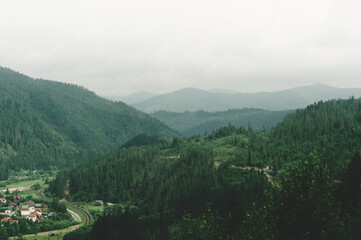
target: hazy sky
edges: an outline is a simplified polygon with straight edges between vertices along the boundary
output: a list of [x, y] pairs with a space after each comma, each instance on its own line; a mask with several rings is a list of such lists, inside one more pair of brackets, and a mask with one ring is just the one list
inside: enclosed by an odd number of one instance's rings
[[103, 95], [125, 95], [142, 90], [160, 93], [187, 87], [210, 88], [228, 88], [242, 92], [270, 91], [319, 82], [340, 87], [361, 87], [361, 1], [304, 0], [300, 1], [286, 0], [221, 1], [203, 0], [143, 0], [121, 1], [69, 0], [54, 1], [48, 0], [0, 0], [0, 65], [34, 77], [78, 84]]

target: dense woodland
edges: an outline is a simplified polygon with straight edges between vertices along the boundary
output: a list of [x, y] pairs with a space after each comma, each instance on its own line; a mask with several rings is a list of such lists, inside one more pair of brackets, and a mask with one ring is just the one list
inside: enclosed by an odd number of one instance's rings
[[0, 67], [0, 179], [7, 179], [8, 169], [48, 169], [52, 167], [69, 167], [87, 159], [102, 155], [108, 152], [113, 151], [133, 137], [143, 133], [150, 135], [158, 135], [166, 138], [176, 136], [175, 132], [162, 123], [135, 109], [120, 102], [114, 102], [103, 99], [93, 93], [79, 86], [43, 80], [35, 80], [19, 73]]
[[[97, 239], [101, 236], [105, 239], [280, 239], [360, 239], [359, 226], [361, 222], [361, 159], [359, 154], [361, 138], [361, 99], [352, 98], [348, 100], [335, 100], [320, 102], [290, 114], [274, 130], [266, 129], [257, 132], [250, 126], [237, 128], [230, 125], [203, 136], [198, 135], [188, 138], [174, 138], [168, 145], [162, 142], [158, 145], [148, 146], [128, 147], [81, 165], [69, 172], [60, 172], [58, 177], [50, 186], [50, 191], [62, 195], [63, 186], [55, 181], [70, 179], [71, 199], [83, 200], [102, 199], [109, 202], [118, 202], [122, 204], [107, 210], [94, 224], [93, 229], [82, 229], [68, 235], [65, 239]], [[261, 168], [274, 178], [273, 186], [268, 180], [265, 173], [247, 168], [251, 166]]]
[[[249, 124], [236, 127], [230, 124], [202, 135], [198, 134], [185, 138], [179, 137], [176, 132], [159, 121], [122, 103], [105, 100], [82, 88], [73, 85], [33, 79], [7, 69], [0, 68], [0, 179], [6, 179], [10, 170], [61, 168], [54, 180], [50, 181], [48, 193], [57, 197], [63, 197], [67, 180], [71, 180], [69, 200], [88, 201], [99, 199], [117, 204], [113, 207], [105, 207], [104, 213], [98, 217], [92, 226], [87, 226], [67, 235], [64, 239], [360, 239], [361, 205], [361, 99], [322, 101], [288, 114], [280, 124], [273, 128], [266, 127], [259, 128]], [[21, 223], [25, 232], [43, 230], [40, 225], [33, 226], [29, 223]], [[20, 233], [20, 225], [8, 227], [10, 233], [1, 230], [0, 236], [12, 235], [13, 228]], [[183, 119], [180, 128], [187, 128], [189, 123]], [[163, 112], [164, 116], [177, 124], [177, 120]], [[198, 112], [201, 118], [208, 113]], [[215, 124], [208, 122], [206, 126]]]

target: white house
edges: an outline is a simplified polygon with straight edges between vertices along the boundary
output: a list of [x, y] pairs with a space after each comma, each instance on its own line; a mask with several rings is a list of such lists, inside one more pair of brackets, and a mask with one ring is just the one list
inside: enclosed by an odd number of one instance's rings
[[3, 214], [10, 216], [10, 217], [14, 215], [16, 213], [14, 211], [10, 210], [5, 210], [5, 213]]
[[21, 209], [21, 216], [24, 217], [28, 216], [31, 212], [30, 213], [29, 209]]
[[34, 223], [37, 219], [37, 215], [34, 213], [30, 213], [32, 214], [29, 214], [27, 218], [30, 220], [32, 220]]

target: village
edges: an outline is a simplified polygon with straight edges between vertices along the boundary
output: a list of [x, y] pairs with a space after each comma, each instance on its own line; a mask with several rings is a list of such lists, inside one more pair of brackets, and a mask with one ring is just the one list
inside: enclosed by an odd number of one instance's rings
[[31, 200], [26, 201], [19, 195], [12, 196], [12, 195], [5, 196], [3, 195], [0, 199], [0, 204], [1, 208], [0, 210], [1, 222], [19, 223], [19, 219], [26, 219], [30, 220], [34, 222], [43, 220], [49, 216], [48, 211], [47, 213], [48, 208], [48, 204], [44, 203], [37, 203]]

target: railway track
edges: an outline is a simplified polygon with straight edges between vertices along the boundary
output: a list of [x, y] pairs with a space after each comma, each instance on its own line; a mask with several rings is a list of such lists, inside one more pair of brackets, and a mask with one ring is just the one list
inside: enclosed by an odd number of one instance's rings
[[[66, 204], [67, 208], [71, 208], [76, 210], [82, 214], [85, 220], [84, 225], [86, 225], [90, 224], [91, 220], [91, 216], [85, 211], [81, 208], [71, 204], [67, 202], [63, 202]], [[37, 192], [38, 196], [44, 199], [51, 201], [53, 199], [46, 197], [43, 193], [44, 189], [42, 189]]]
[[90, 224], [91, 220], [91, 218], [89, 214], [81, 208], [70, 204], [66, 202], [65, 203], [66, 205], [71, 207], [72, 208], [77, 210], [78, 211], [84, 216], [85, 220], [84, 225], [86, 225]]

